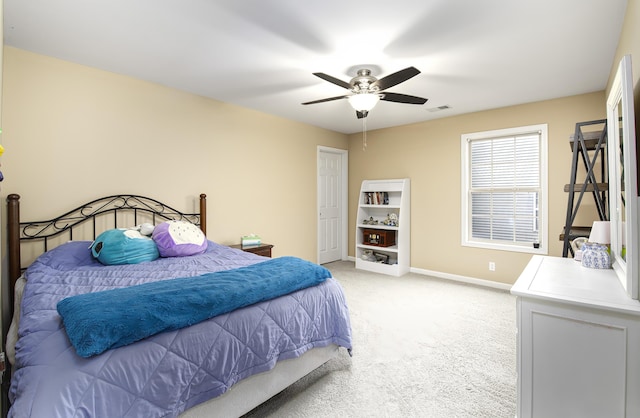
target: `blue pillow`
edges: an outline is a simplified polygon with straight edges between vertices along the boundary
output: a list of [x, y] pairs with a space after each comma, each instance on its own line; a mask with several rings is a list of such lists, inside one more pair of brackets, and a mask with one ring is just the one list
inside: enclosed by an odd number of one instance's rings
[[100, 234], [96, 239], [91, 246], [92, 255], [99, 260], [102, 264], [109, 265], [135, 264], [148, 261], [152, 261], [159, 258], [159, 252], [155, 243], [151, 238], [141, 235], [139, 231], [130, 229], [111, 229]]

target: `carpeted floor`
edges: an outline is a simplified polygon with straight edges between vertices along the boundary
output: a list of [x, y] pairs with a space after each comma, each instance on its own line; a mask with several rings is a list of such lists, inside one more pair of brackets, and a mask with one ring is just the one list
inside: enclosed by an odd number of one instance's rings
[[244, 417], [470, 417], [511, 418], [516, 415], [516, 351], [515, 298], [507, 292], [452, 282], [411, 273], [399, 278], [356, 270], [353, 262], [334, 262], [326, 265], [344, 288], [350, 309], [354, 341], [353, 358], [343, 348], [337, 357], [248, 414]]

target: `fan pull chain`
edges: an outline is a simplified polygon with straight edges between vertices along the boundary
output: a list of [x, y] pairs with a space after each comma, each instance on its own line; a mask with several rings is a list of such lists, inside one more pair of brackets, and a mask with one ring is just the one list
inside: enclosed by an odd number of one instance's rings
[[367, 143], [367, 136], [366, 121], [366, 117], [364, 117], [362, 118], [363, 124], [363, 151], [366, 151]]

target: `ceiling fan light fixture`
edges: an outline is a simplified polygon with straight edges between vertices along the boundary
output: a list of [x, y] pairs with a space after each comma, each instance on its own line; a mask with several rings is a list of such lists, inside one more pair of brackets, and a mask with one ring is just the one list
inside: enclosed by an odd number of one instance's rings
[[348, 97], [348, 101], [354, 110], [362, 112], [368, 112], [373, 109], [380, 99], [379, 94], [367, 93], [357, 93], [359, 94], [354, 94]]

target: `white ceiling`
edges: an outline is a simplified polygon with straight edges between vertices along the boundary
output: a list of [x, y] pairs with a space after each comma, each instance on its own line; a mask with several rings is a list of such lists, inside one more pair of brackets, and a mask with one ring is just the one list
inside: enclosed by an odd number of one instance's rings
[[[367, 67], [379, 78], [413, 65], [422, 73], [388, 91], [429, 98], [425, 106], [380, 102], [365, 121], [370, 130], [512, 105], [603, 90], [608, 80], [626, 8], [627, 0], [316, 0], [4, 0], [4, 42], [8, 45], [57, 58], [139, 78], [211, 98], [344, 133], [361, 132], [363, 125], [345, 99], [302, 107], [302, 102], [345, 94], [349, 91], [311, 75], [319, 71], [349, 82], [358, 68]], [[452, 106], [449, 110], [431, 111], [442, 105]]]

